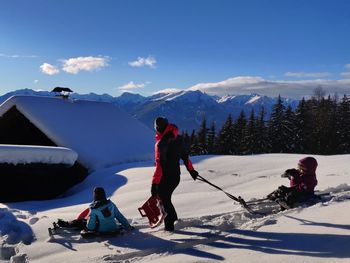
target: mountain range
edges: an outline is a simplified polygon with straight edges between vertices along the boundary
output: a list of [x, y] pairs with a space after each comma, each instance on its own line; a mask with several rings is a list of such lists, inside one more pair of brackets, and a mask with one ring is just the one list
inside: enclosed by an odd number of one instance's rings
[[[167, 93], [158, 93], [147, 97], [137, 94], [125, 92], [121, 96], [116, 97], [106, 94], [99, 95], [94, 93], [84, 94], [73, 93], [69, 96], [74, 99], [99, 101], [113, 103], [120, 107], [152, 129], [153, 129], [153, 120], [158, 116], [166, 116], [170, 122], [175, 123], [180, 129], [190, 132], [194, 129], [198, 129], [204, 118], [206, 119], [208, 128], [214, 122], [218, 131], [230, 113], [235, 120], [242, 110], [248, 118], [252, 109], [257, 115], [263, 106], [266, 112], [265, 119], [269, 118], [273, 106], [277, 101], [277, 97], [273, 98], [256, 94], [244, 95], [227, 95], [223, 97], [213, 96], [209, 95], [198, 90], [194, 91], [183, 91]], [[0, 96], [0, 104], [13, 95], [55, 96], [58, 94], [46, 91], [36, 91], [29, 89], [21, 89]], [[282, 98], [283, 104], [286, 106], [290, 105], [294, 110], [300, 101], [287, 98]]]

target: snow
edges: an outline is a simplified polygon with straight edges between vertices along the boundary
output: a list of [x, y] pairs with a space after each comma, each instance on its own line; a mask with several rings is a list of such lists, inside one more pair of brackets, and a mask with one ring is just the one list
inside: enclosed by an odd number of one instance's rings
[[[56, 145], [69, 148], [78, 153], [78, 161], [91, 171], [120, 163], [126, 162], [148, 160], [152, 159], [153, 155], [154, 132], [122, 110], [110, 103], [103, 102], [63, 99], [55, 97], [15, 96], [5, 101], [0, 107], [0, 117], [14, 106], [28, 119], [51, 139]], [[134, 136], [129, 136], [130, 130]]]
[[238, 96], [226, 95], [221, 97], [216, 101], [219, 103], [223, 103], [227, 101], [229, 101], [235, 98], [236, 97]]
[[254, 96], [250, 99], [250, 100], [245, 103], [247, 104], [253, 104], [257, 102], [261, 97], [262, 96], [256, 95]]
[[77, 153], [70, 149], [62, 147], [39, 146], [21, 145], [12, 145], [0, 144], [0, 163], [19, 164], [37, 163], [52, 164], [64, 164], [73, 166], [78, 157]]
[[[137, 209], [149, 197], [151, 180], [154, 169], [152, 161], [126, 163], [95, 171], [82, 183], [74, 187], [61, 199], [43, 201], [0, 204], [0, 228], [1, 236], [0, 259], [8, 260], [12, 257], [12, 262], [102, 262], [211, 262], [215, 261], [240, 262], [282, 262], [286, 263], [299, 262], [349, 262], [350, 254], [350, 215], [349, 211], [350, 199], [350, 186], [349, 155], [338, 155], [334, 156], [314, 156], [319, 164], [317, 172], [319, 183], [316, 190], [332, 190], [332, 196], [309, 207], [305, 206], [265, 216], [251, 214], [218, 190], [200, 181], [193, 181], [182, 165], [181, 185], [174, 191], [173, 200], [180, 219], [175, 226], [176, 232], [171, 234], [163, 231], [162, 226], [151, 230], [145, 218], [141, 217]], [[291, 154], [268, 154], [247, 156], [200, 156], [192, 158], [195, 167], [202, 176], [235, 196], [241, 195], [246, 200], [263, 197], [282, 184], [288, 185], [288, 179], [279, 177], [284, 170], [295, 167], [298, 160], [306, 156]], [[137, 229], [132, 232], [115, 238], [98, 238], [94, 240], [82, 240], [77, 232], [67, 235], [57, 236], [53, 239], [48, 239], [47, 229], [56, 218], [73, 219], [86, 208], [92, 197], [92, 190], [96, 185], [105, 187], [107, 193], [123, 213]], [[5, 222], [15, 222], [4, 227]]]

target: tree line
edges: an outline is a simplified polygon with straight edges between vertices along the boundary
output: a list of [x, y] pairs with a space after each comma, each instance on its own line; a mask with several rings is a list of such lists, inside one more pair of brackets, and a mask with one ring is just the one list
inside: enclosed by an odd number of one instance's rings
[[202, 122], [198, 131], [193, 130], [191, 134], [184, 132], [183, 135], [189, 142], [191, 155], [219, 154], [232, 155], [242, 155], [266, 153], [296, 153], [319, 154], [323, 155], [344, 154], [350, 153], [350, 98], [345, 95], [340, 101], [336, 96], [325, 97], [320, 94], [307, 100], [303, 98], [296, 109], [294, 110], [289, 106], [287, 107], [283, 105], [280, 95], [274, 107], [268, 120], [265, 119], [265, 111], [262, 107], [259, 113], [255, 113], [253, 109], [247, 117], [243, 110], [235, 121], [230, 114], [222, 127], [218, 131], [214, 122], [208, 127], [205, 118]]

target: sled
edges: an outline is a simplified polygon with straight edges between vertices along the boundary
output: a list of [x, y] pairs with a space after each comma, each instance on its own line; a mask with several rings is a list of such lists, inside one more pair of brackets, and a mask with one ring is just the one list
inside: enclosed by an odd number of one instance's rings
[[83, 230], [67, 228], [48, 228], [49, 237], [53, 240], [55, 240], [57, 236], [62, 237], [70, 237], [78, 235], [85, 239], [91, 239], [99, 237], [105, 238], [109, 238], [123, 235], [126, 232], [122, 229], [110, 232], [102, 232]]
[[162, 204], [161, 200], [157, 197], [151, 197], [139, 208], [138, 209], [142, 217], [147, 217], [149, 221], [150, 228], [154, 228], [160, 225], [163, 221], [167, 214], [164, 210], [163, 204]]
[[104, 232], [90, 231], [82, 230], [80, 233], [81, 237], [86, 239], [90, 239], [98, 237], [106, 237], [106, 238], [118, 236], [122, 235], [125, 233], [121, 230], [118, 230], [110, 232]]

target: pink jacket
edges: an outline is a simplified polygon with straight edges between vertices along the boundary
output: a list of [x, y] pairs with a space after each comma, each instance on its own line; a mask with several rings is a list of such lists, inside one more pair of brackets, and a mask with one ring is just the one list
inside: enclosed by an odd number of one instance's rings
[[316, 178], [316, 169], [318, 164], [317, 163], [316, 159], [312, 157], [308, 157], [301, 159], [298, 164], [301, 166], [305, 167], [306, 172], [300, 172], [299, 176], [291, 177], [290, 184], [291, 187], [296, 187], [297, 191], [300, 192], [304, 192], [313, 193], [316, 186], [318, 182]]

